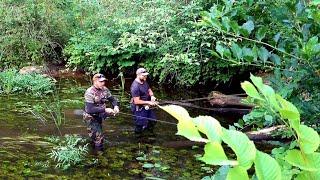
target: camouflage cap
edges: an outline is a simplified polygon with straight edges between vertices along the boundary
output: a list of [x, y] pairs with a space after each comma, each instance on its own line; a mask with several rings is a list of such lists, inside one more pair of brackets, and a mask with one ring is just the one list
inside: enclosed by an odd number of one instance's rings
[[104, 75], [99, 73], [97, 75], [96, 73], [93, 77], [93, 81], [97, 80], [101, 82], [101, 81], [105, 81], [106, 79]]

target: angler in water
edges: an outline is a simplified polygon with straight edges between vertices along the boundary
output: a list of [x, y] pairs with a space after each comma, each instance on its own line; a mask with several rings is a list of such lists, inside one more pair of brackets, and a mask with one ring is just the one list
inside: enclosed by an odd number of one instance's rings
[[148, 130], [152, 132], [154, 127], [156, 123], [157, 122], [153, 120], [157, 118], [156, 117], [154, 111], [149, 107], [157, 105], [156, 99], [153, 93], [153, 92], [146, 81], [147, 77], [150, 74], [143, 68], [139, 68], [136, 72], [136, 78], [133, 82], [131, 86], [131, 94], [132, 98], [131, 103], [131, 109], [134, 116], [135, 126], [135, 133], [137, 134], [141, 134], [144, 130]]
[[[93, 85], [87, 89], [84, 96], [85, 98], [85, 108], [83, 116], [85, 122], [87, 126], [87, 130], [90, 138], [91, 138], [92, 142], [91, 142], [95, 150], [99, 151], [103, 151], [104, 136], [102, 128], [102, 121], [106, 119], [109, 116], [113, 116], [119, 113], [119, 109], [118, 102], [112, 95], [108, 88], [106, 88], [105, 83], [106, 77], [102, 74], [95, 74], [93, 77]], [[107, 108], [106, 103], [107, 101], [111, 102], [113, 108]]]

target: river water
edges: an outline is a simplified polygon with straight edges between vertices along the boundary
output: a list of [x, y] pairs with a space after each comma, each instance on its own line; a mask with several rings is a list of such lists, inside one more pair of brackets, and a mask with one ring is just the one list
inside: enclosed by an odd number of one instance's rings
[[[83, 94], [90, 85], [89, 77], [83, 75], [74, 77], [59, 77], [56, 84], [57, 90], [53, 97], [38, 98], [21, 94], [0, 96], [0, 162], [0, 178], [18, 179], [34, 178], [65, 179], [91, 179], [95, 178], [108, 179], [179, 179], [199, 179], [212, 173], [214, 168], [206, 165], [197, 159], [203, 152], [201, 145], [196, 145], [184, 138], [176, 135], [176, 125], [158, 122], [156, 126], [154, 135], [147, 134], [139, 138], [134, 135], [134, 125], [131, 116], [124, 114], [120, 114], [103, 122], [103, 126], [106, 137], [106, 148], [102, 154], [95, 154], [90, 151], [81, 163], [65, 170], [55, 167], [56, 163], [48, 155], [52, 149], [53, 145], [48, 139], [55, 137], [62, 137], [67, 134], [74, 134], [87, 139], [86, 127], [82, 120], [81, 111], [83, 107]], [[197, 90], [189, 90], [174, 88], [153, 87], [155, 95], [161, 100], [175, 100], [199, 97], [205, 97], [208, 92]], [[129, 86], [133, 79], [126, 79], [126, 90], [122, 92], [117, 82], [108, 82], [107, 86], [120, 101], [121, 112], [131, 114], [129, 107]], [[40, 118], [33, 114], [35, 108], [40, 107], [49, 110], [56, 101], [60, 103], [64, 118], [59, 130], [55, 124], [51, 114], [47, 112], [46, 117]], [[178, 122], [165, 112], [155, 108], [157, 119], [172, 123]], [[193, 116], [210, 114], [208, 112], [192, 109], [188, 109], [192, 117]], [[156, 165], [151, 168], [142, 168], [145, 163]], [[145, 161], [136, 159], [141, 156], [145, 157]]]

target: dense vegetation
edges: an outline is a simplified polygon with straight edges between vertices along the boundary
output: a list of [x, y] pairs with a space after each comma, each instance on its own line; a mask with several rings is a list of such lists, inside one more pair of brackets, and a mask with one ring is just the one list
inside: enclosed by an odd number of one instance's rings
[[[237, 0], [187, 0], [101, 0], [97, 1], [81, 0], [0, 0], [0, 94], [23, 93], [40, 96], [53, 92], [54, 81], [50, 78], [37, 74], [19, 75], [17, 68], [27, 65], [39, 65], [48, 64], [63, 65], [72, 70], [80, 69], [90, 73], [100, 72], [131, 77], [138, 66], [144, 66], [149, 70], [152, 78], [162, 84], [170, 84], [186, 87], [216, 83], [228, 83], [249, 77], [249, 72], [266, 76], [266, 86], [261, 79], [251, 76], [252, 84], [248, 82], [243, 83], [242, 87], [249, 97], [246, 102], [255, 106], [251, 112], [243, 117], [235, 126], [240, 127], [261, 127], [285, 124], [289, 131], [281, 133], [296, 140], [284, 149], [275, 149], [272, 157], [256, 150], [251, 144], [250, 154], [240, 154], [232, 143], [239, 132], [218, 127], [217, 131], [224, 132], [218, 135], [201, 128], [193, 131], [199, 131], [207, 135], [205, 151], [221, 154], [220, 159], [206, 155], [201, 159], [209, 164], [220, 165], [227, 163], [235, 167], [228, 169], [223, 166], [222, 171], [247, 177], [247, 171], [254, 162], [257, 177], [261, 179], [266, 173], [260, 163], [265, 160], [270, 164], [265, 167], [273, 167], [272, 175], [293, 177], [318, 176], [319, 168], [316, 164], [309, 164], [291, 157], [305, 157], [318, 161], [319, 138], [310, 126], [319, 131], [320, 107], [320, 4], [319, 0]], [[59, 97], [58, 102], [46, 106], [46, 112], [38, 106], [38, 111], [31, 111], [43, 121], [48, 111], [58, 128], [64, 120]], [[235, 152], [240, 162], [236, 165], [228, 160], [221, 146], [222, 141], [229, 145]], [[59, 146], [51, 154], [63, 168], [73, 163], [61, 158], [65, 155], [64, 148]], [[75, 159], [81, 159], [86, 149], [75, 151]], [[77, 139], [69, 150], [73, 151], [77, 146]], [[306, 139], [316, 138], [311, 145]]]
[[[309, 120], [313, 123], [317, 122], [320, 116], [319, 97], [320, 78], [319, 67], [320, 45], [318, 36], [320, 31], [320, 14], [318, 1], [290, 0], [277, 1], [265, 0], [218, 1], [204, 0], [193, 1], [153, 0], [136, 0], [72, 1], [21, 1], [12, 0], [0, 2], [0, 62], [1, 68], [31, 64], [53, 63], [58, 64], [64, 63], [72, 69], [83, 69], [89, 72], [132, 73], [137, 66], [145, 66], [150, 70], [153, 77], [158, 79], [160, 83], [171, 83], [184, 86], [193, 86], [197, 84], [205, 84], [209, 82], [230, 82], [241, 74], [248, 78], [248, 72], [265, 72], [270, 75], [270, 84], [284, 97], [295, 103], [302, 113], [304, 118]], [[258, 112], [252, 118], [260, 118], [264, 116]]]

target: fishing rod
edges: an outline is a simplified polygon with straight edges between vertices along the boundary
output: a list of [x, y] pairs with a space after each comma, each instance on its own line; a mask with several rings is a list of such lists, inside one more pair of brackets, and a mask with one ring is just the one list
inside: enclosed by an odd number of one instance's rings
[[139, 116], [127, 113], [119, 112], [117, 113], [132, 117], [138, 117], [153, 121], [160, 122], [161, 123], [175, 125], [175, 126], [178, 124], [170, 122], [157, 119], [144, 117], [143, 116]]

